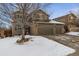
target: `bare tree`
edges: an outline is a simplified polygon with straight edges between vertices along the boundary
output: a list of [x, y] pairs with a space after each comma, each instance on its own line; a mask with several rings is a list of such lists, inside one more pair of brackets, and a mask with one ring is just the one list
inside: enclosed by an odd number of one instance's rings
[[[25, 40], [25, 24], [29, 26], [31, 26], [29, 22], [28, 21], [28, 17], [29, 15], [32, 11], [37, 9], [40, 8], [40, 4], [38, 3], [17, 3], [13, 4], [0, 4], [0, 12], [1, 10], [0, 19], [1, 19], [5, 21], [7, 20], [3, 19], [5, 18], [1, 16], [5, 16], [7, 18], [5, 19], [9, 19], [8, 20], [13, 18], [12, 12], [13, 13], [17, 11], [15, 10], [22, 11], [23, 16], [22, 19], [22, 23], [21, 21], [22, 25], [21, 24], [22, 28], [22, 40]], [[29, 13], [27, 15], [27, 17], [25, 13]], [[25, 21], [26, 19], [26, 23]]]
[[[2, 15], [10, 19], [12, 19], [13, 15], [11, 14], [17, 11], [15, 10], [22, 11], [23, 16], [22, 19], [22, 26], [21, 24], [22, 28], [22, 39], [20, 40], [25, 40], [25, 24], [29, 26], [31, 26], [31, 24], [27, 21], [29, 20], [28, 17], [32, 11], [38, 9], [42, 7], [43, 9], [43, 4], [45, 7], [45, 4], [33, 3], [17, 3], [13, 4], [9, 3], [10, 4], [0, 4], [0, 10], [1, 12], [0, 17], [3, 21], [5, 19], [1, 17]], [[27, 17], [26, 15], [25, 12], [26, 13], [28, 13]], [[25, 21], [26, 19], [26, 23]]]
[[[0, 19], [1, 21], [10, 25], [9, 27], [7, 24], [9, 30], [11, 27], [10, 28], [11, 24], [12, 14], [14, 11], [13, 5], [12, 7], [11, 4], [3, 3], [1, 3], [0, 6]], [[5, 24], [4, 25], [4, 26], [6, 30]]]
[[[20, 40], [26, 40], [25, 37], [25, 24], [29, 26], [31, 26], [31, 25], [28, 21], [28, 17], [31, 12], [36, 9], [38, 9], [40, 4], [28, 3], [19, 3], [21, 4], [16, 4], [16, 7], [20, 12], [21, 10], [23, 15], [22, 20], [22, 39]], [[26, 14], [27, 12], [27, 16]], [[26, 23], [25, 21], [26, 19]], [[27, 40], [28, 42], [28, 39]]]

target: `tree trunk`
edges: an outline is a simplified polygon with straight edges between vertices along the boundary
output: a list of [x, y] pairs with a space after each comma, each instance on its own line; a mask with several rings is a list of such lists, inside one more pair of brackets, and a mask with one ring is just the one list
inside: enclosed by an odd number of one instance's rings
[[22, 40], [25, 40], [25, 30], [26, 29], [22, 28]]
[[22, 40], [25, 40], [25, 27], [24, 29], [25, 21], [24, 23], [25, 17], [25, 9], [23, 7], [23, 11], [22, 9], [23, 13], [22, 24]]

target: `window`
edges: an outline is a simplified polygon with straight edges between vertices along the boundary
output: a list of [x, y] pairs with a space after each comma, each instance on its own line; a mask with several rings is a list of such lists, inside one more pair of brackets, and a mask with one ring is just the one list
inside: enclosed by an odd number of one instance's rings
[[16, 25], [15, 29], [17, 30], [22, 28], [21, 27], [20, 25]]
[[22, 18], [22, 16], [19, 17]]
[[17, 18], [19, 18], [19, 15], [17, 15]]

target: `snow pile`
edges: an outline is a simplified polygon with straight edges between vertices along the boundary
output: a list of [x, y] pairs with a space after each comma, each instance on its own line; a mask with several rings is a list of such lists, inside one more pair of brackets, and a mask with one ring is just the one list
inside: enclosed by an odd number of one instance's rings
[[78, 36], [79, 36], [79, 32], [69, 32], [65, 34], [71, 35]]
[[63, 22], [53, 21], [55, 20], [50, 20], [49, 23], [53, 23], [60, 24], [65, 24]]
[[14, 36], [16, 37], [8, 37], [0, 40], [0, 55], [4, 55], [9, 56], [7, 55], [12, 56], [58, 56], [56, 55], [61, 56], [62, 56], [70, 54], [75, 52], [75, 50], [66, 46], [63, 45], [54, 41], [50, 40], [47, 39], [47, 38], [40, 36], [27, 36], [25, 37], [30, 37], [33, 39], [30, 39], [34, 41], [31, 41], [24, 45], [19, 45], [15, 43], [17, 39], [21, 38], [18, 36]]

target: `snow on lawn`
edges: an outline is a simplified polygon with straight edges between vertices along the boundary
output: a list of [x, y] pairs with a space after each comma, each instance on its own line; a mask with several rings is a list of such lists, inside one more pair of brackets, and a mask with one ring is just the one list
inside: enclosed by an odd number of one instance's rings
[[30, 41], [29, 42], [23, 45], [20, 45], [16, 44], [16, 40], [20, 38], [19, 36], [14, 36], [16, 37], [9, 37], [2, 39], [0, 39], [0, 55], [1, 55], [5, 56], [3, 55], [8, 56], [58, 56], [56, 55], [60, 56], [64, 56], [75, 52], [75, 50], [69, 47], [63, 45], [54, 41], [53, 41], [41, 36], [25, 36], [28, 37], [32, 37], [32, 39], [30, 39], [34, 41]]
[[71, 35], [78, 36], [79, 36], [79, 32], [69, 32], [65, 34]]

